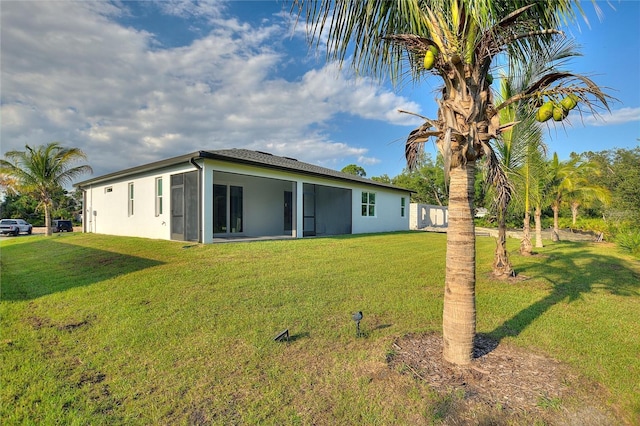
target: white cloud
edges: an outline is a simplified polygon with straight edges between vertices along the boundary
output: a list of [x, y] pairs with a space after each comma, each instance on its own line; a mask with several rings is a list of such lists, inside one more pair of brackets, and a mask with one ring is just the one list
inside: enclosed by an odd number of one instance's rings
[[284, 37], [288, 30], [284, 21], [253, 27], [234, 19], [222, 19], [224, 8], [209, 4], [173, 1], [159, 3], [174, 16], [203, 16], [214, 26], [208, 33], [185, 46], [170, 48], [158, 47], [154, 34], [117, 24], [114, 18], [130, 12], [102, 2], [3, 2], [1, 19], [2, 43], [2, 152], [23, 148], [25, 144], [36, 145], [57, 140], [85, 151], [94, 170], [99, 174], [197, 150], [242, 147], [265, 150], [329, 167], [341, 165], [347, 157], [371, 166], [381, 160], [366, 155], [368, 148], [349, 145], [348, 141], [333, 140], [327, 130], [335, 118], [343, 115], [401, 125], [413, 125], [412, 117], [397, 113], [398, 107], [419, 112], [418, 105], [381, 88], [369, 79], [355, 79], [332, 64], [309, 71], [294, 81], [273, 76], [279, 65], [290, 60], [272, 39]]
[[636, 121], [640, 121], [640, 107], [630, 108], [632, 107], [627, 107], [611, 111], [611, 113], [604, 113], [598, 116], [589, 116], [584, 119], [584, 124], [594, 126], [605, 126], [622, 124]]
[[159, 6], [166, 14], [185, 18], [200, 17], [208, 19], [216, 19], [220, 17], [225, 8], [224, 2], [220, 1], [199, 1], [195, 2], [188, 0], [165, 0], [159, 2]]

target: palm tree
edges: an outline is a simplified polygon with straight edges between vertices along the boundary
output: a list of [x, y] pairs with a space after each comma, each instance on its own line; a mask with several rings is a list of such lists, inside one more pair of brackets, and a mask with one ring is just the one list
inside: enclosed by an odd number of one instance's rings
[[57, 142], [53, 142], [46, 145], [32, 148], [28, 144], [25, 151], [10, 151], [5, 154], [6, 159], [0, 160], [0, 172], [15, 179], [17, 189], [21, 192], [30, 194], [39, 201], [39, 207], [44, 209], [45, 217], [46, 235], [51, 236], [51, 223], [52, 195], [65, 184], [71, 183], [74, 178], [86, 172], [92, 172], [91, 167], [87, 165], [71, 166], [75, 161], [86, 159], [86, 155], [78, 148], [64, 148]]
[[[496, 241], [496, 249], [494, 254], [493, 275], [497, 277], [507, 277], [516, 275], [508, 256], [506, 245], [506, 217], [509, 204], [513, 196], [513, 179], [520, 162], [520, 155], [523, 139], [519, 137], [518, 132], [522, 127], [518, 124], [512, 128], [505, 130], [495, 142], [494, 148], [495, 160], [490, 157], [486, 169], [486, 180], [494, 186], [494, 203], [498, 224], [498, 237]], [[513, 103], [499, 112], [501, 124], [516, 122], [517, 105]], [[502, 99], [509, 99], [512, 95], [512, 82], [509, 75], [505, 75], [501, 80], [499, 93]]]
[[[539, 187], [542, 159], [546, 152], [546, 146], [543, 142], [540, 124], [536, 120], [530, 104], [524, 98], [499, 110], [500, 124], [517, 123], [511, 128], [505, 129], [495, 141], [493, 148], [498, 161], [493, 183], [496, 187], [495, 205], [497, 209], [498, 225], [498, 236], [492, 274], [499, 277], [516, 275], [507, 256], [506, 243], [506, 217], [508, 205], [514, 194], [514, 187], [522, 187], [524, 195], [519, 198], [523, 201], [524, 212], [523, 237], [521, 245], [521, 253], [527, 255], [532, 253], [530, 230], [530, 205], [535, 199], [536, 235], [536, 246], [541, 248], [540, 216], [541, 212]], [[498, 102], [512, 99], [515, 95], [529, 91], [531, 85], [546, 75], [559, 72], [558, 68], [564, 64], [567, 59], [577, 55], [573, 44], [559, 40], [546, 50], [530, 52], [525, 62], [521, 61], [521, 57], [510, 58], [508, 73], [502, 76]]]
[[[509, 179], [521, 189], [520, 199], [524, 208], [523, 235], [519, 252], [524, 255], [532, 254], [530, 219], [531, 208], [533, 204], [536, 227], [536, 247], [542, 247], [541, 228], [541, 215], [544, 185], [546, 146], [543, 141], [541, 125], [534, 119], [529, 103], [521, 100], [500, 110], [501, 123], [517, 122], [513, 129], [505, 130], [495, 144], [495, 149], [501, 164], [508, 172]], [[525, 62], [521, 62], [521, 57], [510, 58], [508, 75], [503, 77], [500, 94], [501, 99], [505, 100], [530, 90], [531, 86], [546, 76], [565, 72], [560, 69], [572, 58], [578, 55], [575, 45], [570, 41], [558, 39], [544, 50], [530, 50]]]
[[588, 203], [598, 200], [606, 204], [610, 198], [610, 193], [607, 188], [597, 185], [591, 184], [589, 178], [600, 173], [597, 163], [586, 160], [580, 155], [572, 155], [570, 159], [565, 161], [560, 161], [555, 152], [553, 158], [550, 163], [550, 178], [552, 198], [551, 205], [554, 214], [552, 238], [553, 241], [559, 241], [559, 212], [562, 205], [566, 203], [571, 207], [573, 223], [575, 225], [578, 209], [581, 204]]
[[371, 0], [293, 0], [309, 24], [310, 42], [317, 45], [326, 40], [328, 59], [342, 61], [349, 55], [356, 70], [379, 77], [388, 75], [394, 82], [399, 80], [407, 66], [415, 82], [422, 77], [440, 78], [444, 86], [438, 96], [438, 116], [434, 119], [424, 117], [424, 124], [410, 133], [405, 146], [405, 153], [408, 164], [413, 167], [424, 142], [433, 137], [444, 160], [444, 171], [449, 181], [449, 227], [447, 235], [446, 269], [443, 316], [443, 357], [454, 364], [468, 364], [472, 359], [476, 320], [475, 299], [475, 238], [473, 218], [474, 209], [473, 202], [476, 161], [494, 152], [489, 142], [512, 124], [501, 125], [498, 111], [517, 101], [526, 100], [533, 104], [544, 98], [573, 93], [581, 102], [581, 106], [591, 108], [599, 102], [606, 106], [606, 97], [590, 79], [568, 73], [557, 73], [545, 76], [531, 85], [530, 89], [495, 106], [487, 75], [495, 59], [506, 53], [511, 57], [526, 57], [529, 51], [541, 50], [552, 41], [565, 17], [573, 18], [574, 2], [567, 0], [538, 2], [522, 7], [521, 1], [459, 0], [415, 0], [393, 1]]
[[[532, 197], [534, 208], [535, 238], [535, 248], [541, 248], [544, 246], [542, 240], [542, 225], [541, 223], [542, 209], [548, 206], [549, 192], [549, 183], [547, 169], [547, 164], [544, 158], [539, 154], [534, 160], [536, 165], [535, 170], [537, 171], [532, 181], [533, 183], [530, 193]], [[532, 254], [530, 251], [528, 254]]]

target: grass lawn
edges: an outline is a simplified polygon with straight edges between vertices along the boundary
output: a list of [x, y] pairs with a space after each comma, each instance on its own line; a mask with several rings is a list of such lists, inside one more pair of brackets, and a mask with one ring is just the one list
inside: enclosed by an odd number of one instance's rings
[[[409, 333], [440, 331], [444, 274], [445, 234], [408, 233], [207, 245], [74, 233], [51, 237], [33, 236], [1, 239], [0, 366], [0, 423], [7, 424], [425, 424], [437, 423], [442, 400], [426, 383], [388, 367], [386, 361], [394, 340]], [[511, 284], [488, 279], [495, 241], [481, 236], [478, 240], [477, 296], [478, 330], [500, 340], [501, 344], [519, 346], [567, 363], [584, 376], [585, 383], [599, 384], [604, 399], [624, 422], [640, 424], [640, 262], [622, 254], [612, 245], [561, 242], [539, 249], [539, 256], [521, 257], [515, 253], [519, 241], [509, 240], [515, 270], [530, 279]], [[357, 339], [351, 313], [363, 310], [362, 337]], [[273, 337], [287, 327], [291, 335], [290, 343], [273, 342]]]

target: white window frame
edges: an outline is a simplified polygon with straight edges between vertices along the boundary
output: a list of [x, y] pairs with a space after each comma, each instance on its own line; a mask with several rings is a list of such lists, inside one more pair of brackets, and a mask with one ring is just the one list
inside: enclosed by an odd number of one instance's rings
[[405, 197], [401, 197], [401, 217], [406, 217], [406, 199]]
[[133, 216], [134, 212], [134, 182], [129, 182], [128, 185], [128, 190], [127, 194], [128, 200], [128, 216]]
[[[376, 205], [376, 192], [362, 191], [361, 198], [361, 217], [376, 217], [377, 210]], [[365, 194], [366, 196], [366, 202], [365, 199]]]
[[155, 216], [157, 217], [163, 214], [163, 178], [158, 176], [155, 180]]

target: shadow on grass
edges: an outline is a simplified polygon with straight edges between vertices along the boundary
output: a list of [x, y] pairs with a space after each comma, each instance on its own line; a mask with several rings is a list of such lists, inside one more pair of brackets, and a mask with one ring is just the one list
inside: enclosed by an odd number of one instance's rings
[[[28, 300], [78, 287], [94, 284], [108, 279], [160, 265], [159, 261], [60, 242], [58, 239], [41, 239], [25, 244], [10, 245], [2, 248], [2, 292], [0, 300], [7, 301], [19, 301]], [[43, 256], [42, 252], [50, 255]], [[35, 259], [31, 263], [28, 259]]]
[[[597, 291], [602, 291], [621, 296], [640, 296], [640, 273], [627, 267], [624, 260], [616, 257], [594, 253], [584, 249], [584, 243], [561, 242], [554, 245], [555, 249], [545, 252], [546, 257], [523, 267], [518, 268], [518, 272], [527, 275], [546, 279], [552, 286], [551, 293], [524, 309], [489, 333], [491, 337], [500, 340], [505, 337], [518, 335], [553, 306], [564, 301], [571, 303], [580, 299], [586, 293]], [[556, 254], [555, 250], [562, 251]]]

